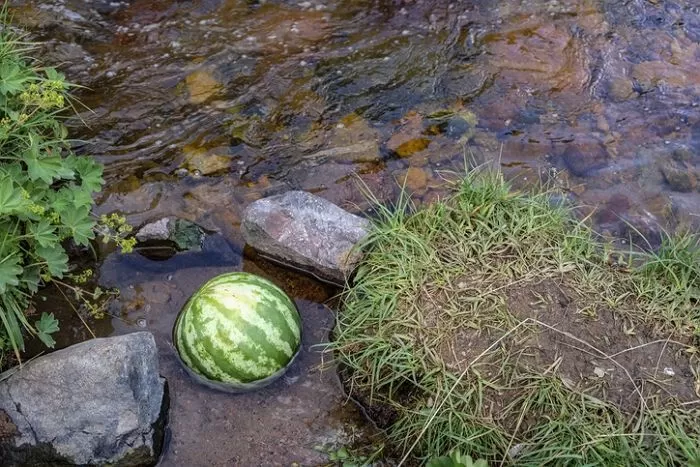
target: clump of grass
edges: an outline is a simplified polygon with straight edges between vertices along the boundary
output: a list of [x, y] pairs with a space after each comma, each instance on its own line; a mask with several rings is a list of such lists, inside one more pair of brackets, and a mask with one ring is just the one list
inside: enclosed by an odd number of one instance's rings
[[499, 173], [475, 170], [455, 184], [452, 196], [419, 210], [405, 194], [393, 208], [379, 206], [374, 228], [361, 247], [366, 252], [352, 285], [344, 293], [332, 346], [342, 367], [348, 389], [369, 403], [388, 407], [394, 416], [387, 423], [389, 437], [405, 464], [456, 450], [501, 465], [685, 465], [700, 461], [700, 426], [690, 422], [700, 416], [700, 367], [698, 363], [700, 250], [697, 237], [687, 234], [667, 238], [656, 253], [615, 253], [566, 207], [555, 204], [547, 191], [528, 194], [513, 192]]
[[635, 270], [631, 284], [636, 295], [645, 302], [644, 310], [653, 316], [662, 316], [665, 322], [700, 337], [700, 237], [687, 232], [681, 232], [672, 237], [666, 236], [657, 252], [646, 255], [645, 262]]

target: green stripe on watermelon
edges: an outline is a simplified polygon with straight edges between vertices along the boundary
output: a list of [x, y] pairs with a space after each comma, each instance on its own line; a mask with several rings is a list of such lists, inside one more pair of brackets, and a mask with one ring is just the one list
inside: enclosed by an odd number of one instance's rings
[[261, 280], [239, 280], [226, 283], [219, 281], [215, 282], [216, 289], [207, 287], [207, 290], [202, 292], [208, 295], [220, 295], [229, 293], [238, 298], [260, 299], [262, 297], [270, 301], [269, 305], [279, 311], [288, 323], [290, 329], [298, 331], [301, 324], [298, 313], [291, 313], [295, 309], [295, 305], [283, 291], [275, 286], [264, 289], [265, 291], [264, 296], [260, 292], [261, 288], [266, 284]]
[[[256, 312], [257, 308], [278, 310], [280, 305], [277, 303], [267, 301], [262, 295], [253, 293], [249, 291], [247, 294], [240, 294], [227, 300], [227, 297], [213, 297], [218, 301], [231, 307], [239, 307], [239, 318], [249, 326], [253, 326], [263, 332], [270, 346], [285, 353], [286, 357], [291, 357], [296, 349], [295, 343], [298, 341], [298, 334], [295, 334], [284, 319], [279, 313], [267, 313], [264, 317]], [[256, 338], [257, 343], [261, 338]]]
[[265, 279], [251, 275], [247, 277], [240, 277], [227, 280], [227, 277], [218, 277], [203, 286], [208, 289], [213, 288], [221, 284], [245, 284], [266, 289], [266, 294], [277, 299], [281, 302], [278, 309], [281, 310], [290, 324], [290, 327], [294, 327], [293, 323], [300, 328], [301, 324], [300, 318], [298, 313], [291, 313], [290, 310], [296, 310], [295, 304], [282, 289]]
[[196, 332], [191, 323], [187, 323], [184, 319], [179, 323], [180, 335], [184, 337], [177, 340], [176, 346], [181, 358], [187, 367], [191, 369], [195, 372], [203, 376], [207, 375], [210, 369], [202, 363], [204, 363], [201, 359], [196, 357], [198, 352], [194, 347], [195, 340], [190, 341], [189, 339], [184, 338], [185, 333], [190, 333], [194, 334]]
[[[201, 300], [205, 305], [211, 307], [214, 312], [210, 321], [205, 321], [203, 314], [195, 314], [194, 317], [201, 317], [200, 321], [194, 320], [194, 325], [198, 331], [198, 339], [204, 341], [207, 352], [214, 357], [213, 360], [220, 362], [219, 366], [223, 373], [231, 377], [245, 382], [249, 382], [260, 378], [277, 370], [287, 362], [290, 355], [286, 355], [266, 345], [255, 344], [258, 342], [264, 342], [265, 334], [255, 334], [255, 329], [247, 329], [245, 335], [235, 327], [229, 326], [225, 321], [216, 318], [227, 316], [228, 311], [207, 297]], [[229, 344], [227, 352], [226, 343], [219, 340], [206, 338], [212, 335], [224, 335]], [[246, 354], [262, 356], [262, 362], [257, 358], [246, 358]]]
[[[213, 317], [230, 315], [230, 322], [222, 321], [220, 325], [226, 327], [227, 331], [236, 332], [236, 326], [245, 327], [247, 336], [242, 336], [242, 343], [251, 342], [256, 342], [264, 346], [271, 359], [278, 361], [285, 361], [294, 354], [298, 340], [290, 329], [285, 336], [284, 330], [277, 329], [274, 325], [276, 313], [267, 313], [267, 320], [256, 313], [257, 307], [264, 306], [260, 302], [250, 299], [250, 297], [239, 294], [234, 297], [225, 297], [207, 296], [200, 299], [204, 306], [208, 306], [215, 310]], [[229, 313], [226, 308], [231, 309], [237, 309], [239, 313]], [[287, 323], [282, 323], [285, 328]]]

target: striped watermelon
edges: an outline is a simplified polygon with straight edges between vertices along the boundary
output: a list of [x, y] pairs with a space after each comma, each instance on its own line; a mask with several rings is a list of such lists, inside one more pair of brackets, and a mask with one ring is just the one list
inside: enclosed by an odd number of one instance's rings
[[262, 387], [270, 383], [282, 375], [297, 355], [301, 346], [301, 319], [293, 301], [278, 287], [266, 279], [245, 272], [235, 272], [220, 275], [205, 283], [187, 302], [179, 314], [174, 327], [173, 340], [176, 350], [189, 373], [201, 382], [211, 387], [232, 392], [241, 392]]

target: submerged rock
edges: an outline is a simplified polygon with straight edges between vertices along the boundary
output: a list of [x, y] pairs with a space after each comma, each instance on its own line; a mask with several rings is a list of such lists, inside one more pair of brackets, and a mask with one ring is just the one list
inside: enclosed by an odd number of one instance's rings
[[114, 13], [128, 6], [129, 2], [127, 1], [99, 0], [94, 1], [94, 7], [97, 12], [103, 15], [109, 15]]
[[603, 145], [596, 142], [587, 141], [576, 145], [568, 145], [564, 150], [561, 157], [566, 167], [575, 175], [581, 177], [589, 176], [606, 167], [609, 162], [609, 157]]
[[372, 141], [366, 141], [353, 144], [347, 146], [337, 147], [322, 150], [308, 156], [308, 158], [320, 163], [330, 159], [334, 161], [356, 163], [365, 163], [378, 162], [381, 160], [381, 156], [378, 144]]
[[222, 174], [230, 170], [232, 161], [230, 156], [221, 148], [209, 150], [205, 148], [194, 147], [187, 145], [183, 150], [184, 161], [181, 168], [185, 169], [188, 173], [197, 173], [206, 176]]
[[630, 99], [635, 96], [635, 92], [632, 81], [626, 78], [619, 77], [612, 80], [609, 84], [608, 94], [611, 99], [616, 102], [622, 102]]
[[98, 465], [131, 466], [155, 464], [162, 446], [167, 405], [167, 391], [165, 379], [159, 376], [158, 358], [155, 341], [151, 333], [140, 332], [117, 337], [94, 339], [52, 353], [27, 363], [21, 368], [0, 375], [0, 465]]
[[192, 104], [202, 104], [221, 91], [223, 85], [214, 76], [210, 71], [201, 69], [203, 70], [197, 70], [188, 75], [185, 80], [189, 96], [189, 102]]
[[245, 211], [242, 226], [243, 236], [248, 244], [265, 255], [304, 270], [330, 282], [343, 284], [348, 279], [360, 257], [359, 252], [354, 250], [355, 245], [368, 233], [369, 221], [346, 211], [324, 199], [303, 191], [292, 191], [283, 194], [269, 197], [253, 202]]
[[424, 169], [417, 167], [410, 167], [404, 172], [403, 172], [399, 178], [400, 182], [413, 193], [418, 193], [426, 190], [429, 179], [429, 175]]
[[661, 169], [665, 179], [671, 188], [672, 190], [682, 192], [690, 192], [694, 190], [697, 185], [697, 180], [696, 176], [690, 168], [686, 167], [680, 167], [679, 165], [672, 163], [666, 163]]

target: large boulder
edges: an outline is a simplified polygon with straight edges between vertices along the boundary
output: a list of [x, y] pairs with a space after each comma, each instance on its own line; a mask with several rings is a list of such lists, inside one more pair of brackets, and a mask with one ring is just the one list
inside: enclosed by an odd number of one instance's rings
[[0, 465], [94, 465], [131, 466], [155, 464], [162, 446], [167, 405], [167, 387], [164, 379], [159, 376], [157, 349], [153, 336], [145, 331], [116, 337], [93, 339], [47, 355], [27, 363], [20, 369], [11, 370], [0, 375]]
[[249, 205], [244, 214], [242, 230], [246, 242], [264, 255], [311, 273], [324, 280], [342, 285], [348, 279], [360, 257], [360, 253], [355, 247], [360, 240], [368, 234], [369, 221], [346, 211], [324, 199], [304, 191], [291, 191], [286, 193], [265, 198], [256, 201]]

